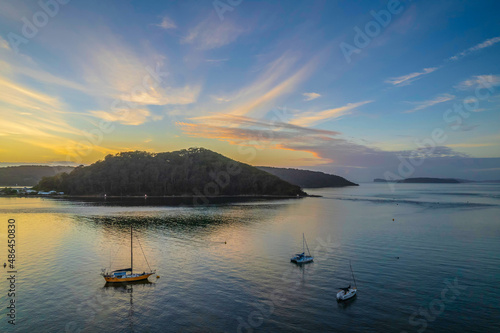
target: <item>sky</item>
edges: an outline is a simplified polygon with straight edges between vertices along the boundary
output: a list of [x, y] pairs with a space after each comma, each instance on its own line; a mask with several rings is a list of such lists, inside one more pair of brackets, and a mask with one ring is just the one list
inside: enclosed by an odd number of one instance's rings
[[496, 1], [271, 1], [230, 0], [190, 1], [112, 1], [44, 0], [38, 1], [0, 0], [0, 166], [30, 164], [65, 165], [89, 164], [121, 151], [140, 150], [160, 152], [201, 146], [247, 164], [316, 170], [339, 175], [358, 182], [370, 181], [374, 178], [451, 177], [478, 180], [500, 179], [500, 3]]

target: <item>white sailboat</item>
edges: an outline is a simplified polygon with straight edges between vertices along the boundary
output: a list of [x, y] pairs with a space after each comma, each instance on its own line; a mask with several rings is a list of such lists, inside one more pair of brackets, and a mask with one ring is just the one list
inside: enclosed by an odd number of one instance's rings
[[[308, 249], [307, 243], [305, 239], [305, 235], [303, 233], [303, 252], [295, 255], [295, 256], [291, 258], [291, 262], [293, 262], [297, 264], [302, 264], [306, 263], [313, 262], [313, 258], [310, 254], [309, 247]], [[305, 255], [305, 249], [307, 248], [308, 255]]]
[[340, 288], [336, 296], [338, 302], [346, 301], [347, 300], [352, 298], [357, 295], [357, 290], [356, 283], [353, 272], [351, 263], [349, 260], [350, 266], [350, 267], [354, 283], [354, 288], [350, 287], [352, 286], [350, 285], [346, 288]]

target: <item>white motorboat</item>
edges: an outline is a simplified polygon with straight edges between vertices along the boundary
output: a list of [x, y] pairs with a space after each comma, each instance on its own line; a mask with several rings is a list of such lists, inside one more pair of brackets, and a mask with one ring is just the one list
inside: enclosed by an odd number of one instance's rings
[[[295, 255], [295, 256], [291, 258], [291, 262], [298, 264], [303, 264], [311, 262], [313, 262], [313, 258], [310, 254], [309, 249], [306, 242], [304, 234], [303, 235], [303, 252]], [[305, 249], [307, 248], [308, 255], [305, 255]]]
[[340, 302], [348, 300], [356, 296], [357, 292], [356, 282], [354, 276], [351, 263], [350, 262], [350, 267], [354, 283], [354, 288], [350, 287], [352, 286], [350, 285], [346, 288], [340, 288], [340, 291], [338, 291], [336, 297], [338, 302]]

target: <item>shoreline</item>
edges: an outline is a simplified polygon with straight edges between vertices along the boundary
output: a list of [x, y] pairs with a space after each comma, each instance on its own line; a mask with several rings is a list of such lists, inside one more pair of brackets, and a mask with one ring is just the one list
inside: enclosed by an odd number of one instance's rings
[[180, 195], [160, 196], [146, 195], [148, 196], [134, 195], [121, 195], [123, 196], [109, 195], [104, 196], [102, 195], [25, 195], [15, 194], [13, 195], [0, 195], [0, 197], [22, 197], [31, 198], [29, 197], [38, 198], [67, 199], [72, 199], [70, 198], [79, 199], [83, 198], [102, 199], [114, 199], [118, 198], [123, 199], [139, 199], [139, 198], [143, 199], [154, 198], [152, 199], [163, 198], [259, 198], [280, 199], [278, 198], [290, 199], [294, 198], [298, 199], [308, 197], [323, 197], [319, 195], [303, 195], [299, 196], [283, 195], [261, 195], [257, 194], [253, 195], [219, 195], [215, 196], [193, 195]]

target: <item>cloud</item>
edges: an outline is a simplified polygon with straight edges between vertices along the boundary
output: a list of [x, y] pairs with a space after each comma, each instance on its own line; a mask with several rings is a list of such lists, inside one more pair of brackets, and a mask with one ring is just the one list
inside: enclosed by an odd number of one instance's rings
[[218, 48], [234, 42], [245, 30], [227, 20], [223, 22], [214, 19], [210, 17], [201, 22], [189, 31], [189, 33], [185, 37], [181, 39], [181, 43], [186, 44], [192, 44], [199, 49], [206, 50]]
[[37, 81], [53, 85], [57, 85], [61, 87], [68, 88], [84, 92], [91, 93], [91, 89], [88, 88], [83, 85], [54, 75], [48, 72], [41, 70], [37, 69], [35, 64], [16, 64], [13, 62], [8, 63], [0, 60], [0, 72], [9, 73], [14, 73], [17, 75], [22, 75], [28, 77]]
[[494, 45], [500, 42], [500, 37], [495, 37], [490, 39], [489, 39], [482, 42], [476, 45], [457, 54], [449, 58], [449, 60], [451, 60], [455, 61], [460, 59], [472, 53], [483, 49]]
[[19, 108], [43, 111], [43, 110], [50, 111], [54, 111], [59, 110], [62, 104], [60, 100], [56, 97], [51, 96], [34, 90], [9, 79], [0, 77], [0, 103], [5, 103]]
[[311, 153], [312, 158], [303, 157], [301, 160], [315, 169], [344, 176], [352, 180], [370, 180], [376, 177], [381, 178], [388, 171], [398, 175], [398, 167], [402, 164], [401, 159], [423, 161], [411, 176], [421, 176], [450, 177], [450, 165], [454, 167], [452, 172], [455, 177], [467, 178], [465, 169], [474, 168], [474, 163], [479, 167], [494, 168], [500, 166], [500, 159], [474, 159], [463, 153], [455, 151], [451, 147], [443, 146], [420, 148], [409, 150], [388, 151], [372, 147], [343, 138], [340, 132], [303, 127], [283, 122], [273, 122], [246, 117], [221, 115], [191, 119], [192, 122], [180, 122], [176, 124], [188, 136], [199, 138], [207, 138], [227, 142], [233, 145], [254, 147], [256, 152], [263, 150], [281, 150]]
[[2, 37], [0, 35], [0, 49], [3, 49], [1, 48], [8, 50], [10, 50], [10, 46], [8, 42]]
[[298, 64], [300, 56], [294, 52], [286, 51], [274, 60], [267, 63], [264, 69], [260, 69], [256, 78], [244, 87], [234, 91], [225, 91], [220, 95], [211, 96], [212, 103], [205, 103], [201, 106], [196, 106], [190, 111], [194, 114], [216, 115], [220, 114], [223, 115], [246, 116], [257, 118], [262, 117], [271, 110], [278, 108], [277, 102], [286, 95], [295, 92], [298, 86], [313, 73], [316, 68], [321, 62], [322, 53], [315, 56], [307, 60], [305, 64], [302, 63]]
[[373, 102], [374, 101], [364, 101], [360, 102], [354, 103], [349, 103], [344, 106], [336, 108], [321, 111], [317, 112], [306, 112], [298, 114], [294, 119], [289, 122], [292, 124], [303, 126], [311, 126], [332, 119], [338, 118], [344, 115], [350, 114], [353, 110], [363, 105]]
[[117, 109], [111, 112], [105, 111], [89, 111], [94, 116], [100, 118], [104, 120], [114, 122], [118, 122], [125, 125], [140, 125], [148, 121], [153, 120], [159, 120], [163, 117], [160, 116], [152, 115], [148, 109], [144, 108], [137, 108], [133, 109], [125, 108]]
[[[164, 64], [164, 57], [153, 52], [144, 52], [141, 57], [128, 45], [123, 43], [120, 38], [104, 30], [101, 34], [101, 38], [97, 40], [90, 38], [88, 34], [82, 34], [82, 44], [86, 46], [81, 51], [75, 61], [80, 67], [81, 75], [87, 86], [92, 87], [90, 95], [98, 100], [100, 105], [91, 109], [88, 114], [97, 117], [127, 125], [137, 125], [147, 121], [161, 119], [150, 112], [148, 106], [185, 105], [191, 104], [196, 102], [201, 91], [201, 85], [192, 82], [179, 86], [172, 77]], [[132, 118], [126, 119], [120, 115], [127, 111]]]
[[500, 85], [500, 75], [477, 75], [479, 76], [474, 76], [468, 79], [463, 81], [456, 86], [455, 87], [456, 89], [461, 90], [465, 90], [474, 89], [478, 87], [486, 87], [496, 86]]
[[434, 99], [421, 102], [419, 102], [413, 103], [417, 105], [416, 107], [403, 113], [410, 113], [418, 111], [432, 106], [452, 100], [456, 97], [455, 96], [450, 94], [443, 94], [434, 98]]
[[162, 19], [162, 21], [160, 24], [156, 24], [156, 26], [160, 27], [167, 30], [168, 29], [176, 29], [177, 27], [177, 26], [174, 21], [169, 18], [166, 16], [165, 15]]
[[[431, 73], [439, 69], [441, 67], [432, 67], [428, 68], [424, 68], [422, 72], [416, 72], [401, 76], [387, 79], [385, 82], [396, 86], [403, 86], [408, 85], [415, 81], [419, 79], [423, 76]], [[500, 37], [495, 37], [484, 41], [449, 58], [446, 60], [451, 60], [455, 61], [460, 59], [472, 53], [494, 45], [500, 42]]]
[[310, 101], [315, 99], [321, 97], [321, 95], [317, 93], [312, 92], [310, 93], [303, 93], [303, 96], [307, 97], [303, 100], [307, 101]]
[[[337, 138], [341, 133], [336, 131], [325, 130], [303, 127], [279, 121], [274, 121], [260, 120], [248, 117], [229, 115], [217, 115], [213, 116], [191, 118], [191, 122], [180, 122], [176, 123], [186, 135], [193, 137], [214, 139], [227, 142], [234, 145], [252, 146], [261, 149], [273, 149], [290, 150], [289, 145], [299, 141], [303, 147], [302, 151], [308, 151], [307, 147], [316, 145], [319, 142], [331, 142], [343, 139]], [[317, 159], [318, 163], [322, 159]]]
[[[7, 77], [0, 77], [0, 119], [0, 135], [3, 141], [9, 148], [8, 154], [14, 156], [20, 151], [28, 155], [32, 153], [38, 158], [50, 156], [48, 152], [39, 150], [40, 148], [56, 154], [60, 157], [73, 156], [79, 156], [68, 150], [68, 146], [77, 147], [81, 144], [78, 140], [83, 138], [83, 133], [68, 122], [68, 114], [72, 113], [58, 97], [43, 93]], [[111, 151], [98, 145], [93, 145], [92, 150], [103, 153]]]
[[430, 68], [424, 68], [422, 72], [416, 72], [401, 76], [387, 79], [385, 82], [396, 86], [402, 86], [411, 84], [414, 81], [420, 78], [424, 75], [430, 74], [440, 68], [438, 67], [432, 67]]
[[467, 148], [484, 147], [495, 146], [498, 144], [490, 143], [480, 143], [476, 144], [470, 143], [464, 143], [460, 144], [449, 144], [446, 146], [453, 148]]
[[212, 99], [218, 103], [226, 103], [231, 101], [232, 99], [227, 97], [219, 96], [211, 96]]
[[220, 63], [225, 62], [229, 60], [229, 58], [225, 58], [221, 59], [205, 59], [205, 62], [212, 63]]

